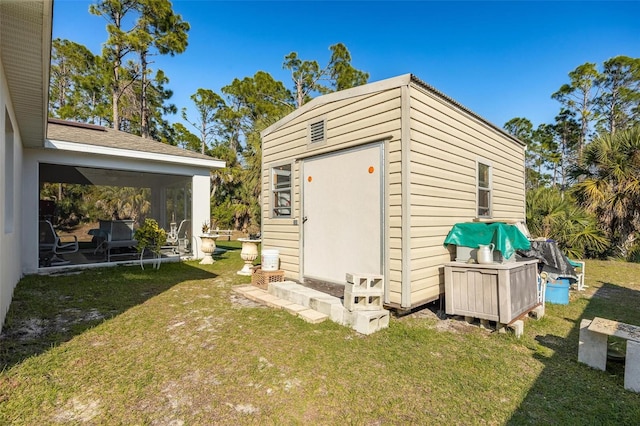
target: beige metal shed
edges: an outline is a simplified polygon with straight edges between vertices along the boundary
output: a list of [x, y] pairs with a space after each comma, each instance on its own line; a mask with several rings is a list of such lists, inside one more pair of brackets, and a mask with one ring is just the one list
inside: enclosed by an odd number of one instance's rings
[[318, 97], [262, 132], [262, 230], [263, 248], [276, 248], [280, 250], [281, 266], [288, 278], [303, 281], [311, 279], [344, 284], [346, 272], [381, 274], [385, 277], [385, 304], [392, 308], [409, 309], [437, 299], [444, 291], [443, 264], [453, 259], [442, 243], [454, 223], [470, 221], [519, 221], [525, 218], [525, 144], [414, 76], [407, 74], [401, 76]]

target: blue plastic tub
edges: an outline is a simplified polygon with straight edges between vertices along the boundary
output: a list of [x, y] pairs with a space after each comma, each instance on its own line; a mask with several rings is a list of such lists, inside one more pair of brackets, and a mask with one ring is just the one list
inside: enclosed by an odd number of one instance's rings
[[547, 282], [546, 286], [545, 299], [546, 302], [554, 304], [561, 304], [565, 305], [569, 303], [569, 293], [570, 283], [568, 279], [558, 279], [553, 282]]

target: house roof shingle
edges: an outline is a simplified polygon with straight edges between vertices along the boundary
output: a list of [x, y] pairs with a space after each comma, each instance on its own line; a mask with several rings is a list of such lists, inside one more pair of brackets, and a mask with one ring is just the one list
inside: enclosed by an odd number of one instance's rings
[[47, 133], [47, 139], [89, 145], [107, 148], [135, 151], [201, 160], [221, 162], [220, 160], [195, 152], [184, 149], [153, 140], [144, 138], [124, 132], [100, 126], [82, 123], [79, 123], [50, 118]]

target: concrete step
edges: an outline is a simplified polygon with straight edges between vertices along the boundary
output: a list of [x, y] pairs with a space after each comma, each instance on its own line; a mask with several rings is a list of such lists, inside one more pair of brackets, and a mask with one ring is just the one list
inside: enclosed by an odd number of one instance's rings
[[361, 334], [370, 334], [384, 328], [388, 328], [390, 316], [388, 311], [382, 308], [381, 302], [382, 296], [382, 291], [377, 288], [373, 288], [366, 292], [368, 296], [379, 294], [380, 301], [379, 306], [367, 306], [366, 310], [347, 309], [342, 299], [304, 286], [294, 282], [287, 281], [281, 282], [269, 283], [268, 291], [272, 294], [282, 297], [327, 315], [331, 320], [339, 324], [351, 327]]
[[328, 315], [319, 312], [302, 305], [294, 303], [288, 300], [280, 298], [252, 285], [245, 285], [243, 286], [238, 286], [233, 289], [236, 293], [240, 294], [249, 299], [273, 308], [284, 309], [288, 312], [297, 316], [307, 322], [315, 324], [322, 322], [328, 318]]
[[341, 299], [291, 281], [268, 283], [268, 292], [251, 285], [233, 287], [235, 291], [254, 301], [276, 308], [284, 309], [311, 323], [319, 323], [329, 318], [336, 323], [353, 328], [359, 333], [368, 335], [389, 326], [389, 311], [372, 306], [367, 310], [350, 310], [345, 307]]

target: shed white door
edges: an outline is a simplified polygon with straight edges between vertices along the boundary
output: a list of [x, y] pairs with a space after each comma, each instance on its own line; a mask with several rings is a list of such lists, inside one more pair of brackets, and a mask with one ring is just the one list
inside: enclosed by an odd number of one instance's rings
[[383, 267], [382, 237], [383, 233], [383, 144], [376, 144], [304, 160], [303, 169], [303, 271], [304, 277], [344, 284], [346, 272], [381, 274]]

